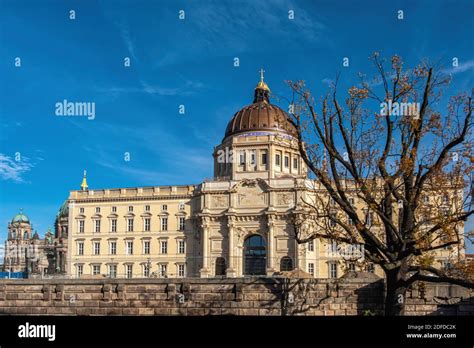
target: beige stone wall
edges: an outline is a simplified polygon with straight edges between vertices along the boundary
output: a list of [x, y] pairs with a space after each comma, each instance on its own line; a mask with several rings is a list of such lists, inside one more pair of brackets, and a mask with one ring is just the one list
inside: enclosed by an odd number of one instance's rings
[[[0, 315], [209, 315], [319, 315], [323, 316], [344, 315], [374, 315], [383, 314], [383, 280], [363, 277], [333, 281], [327, 279], [305, 280], [293, 280], [289, 283], [283, 278], [185, 279], [95, 280], [69, 280], [65, 279], [49, 280], [0, 280]], [[407, 294], [406, 315], [474, 315], [474, 291], [459, 287], [445, 284], [428, 284], [421, 289], [417, 284]]]

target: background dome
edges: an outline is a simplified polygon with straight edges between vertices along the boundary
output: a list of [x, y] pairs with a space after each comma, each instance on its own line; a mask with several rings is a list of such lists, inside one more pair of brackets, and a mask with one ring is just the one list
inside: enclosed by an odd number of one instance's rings
[[270, 89], [264, 81], [263, 70], [261, 70], [261, 78], [256, 87], [255, 90], [253, 103], [243, 108], [235, 114], [228, 124], [226, 130], [224, 138], [236, 134], [255, 131], [270, 131], [283, 132], [296, 137], [297, 135], [297, 130], [296, 126], [290, 118], [288, 114], [276, 105], [271, 105], [269, 99]]
[[60, 208], [58, 212], [57, 217], [61, 218], [64, 217], [68, 217], [69, 212], [68, 201], [64, 201]]
[[22, 209], [20, 209], [20, 213], [16, 215], [12, 218], [12, 223], [30, 223], [30, 222], [29, 218], [25, 215], [23, 214]]

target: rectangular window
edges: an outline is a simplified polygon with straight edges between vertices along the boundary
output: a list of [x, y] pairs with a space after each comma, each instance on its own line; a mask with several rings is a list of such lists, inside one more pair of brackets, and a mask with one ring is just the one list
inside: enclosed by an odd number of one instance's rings
[[167, 205], [162, 205], [162, 209], [163, 211], [167, 211]]
[[150, 205], [146, 205], [145, 207], [145, 211], [148, 211], [146, 212], [150, 211]]
[[245, 165], [245, 151], [240, 151], [239, 154], [239, 164], [241, 165]]
[[83, 214], [84, 212], [84, 208], [81, 207], [80, 209], [80, 213]]
[[289, 166], [289, 158], [290, 157], [286, 156], [284, 158], [284, 164], [285, 168], [288, 168]]
[[114, 255], [116, 255], [117, 247], [116, 249], [117, 243], [115, 241], [111, 241], [109, 245], [109, 254]]
[[179, 229], [180, 231], [184, 231], [185, 229], [185, 217], [179, 217]]
[[354, 272], [356, 270], [356, 266], [354, 262], [350, 262], [348, 265], [348, 270], [352, 272]]
[[293, 158], [293, 167], [294, 169], [298, 169], [298, 158]]
[[335, 262], [331, 262], [330, 264], [329, 262], [329, 278], [337, 278], [337, 264]]
[[83, 220], [79, 220], [79, 233], [84, 233], [84, 231], [85, 221]]
[[368, 212], [370, 213], [367, 213], [366, 220], [366, 226], [368, 227], [372, 226], [373, 222], [373, 220], [374, 216], [372, 212]]
[[108, 277], [111, 278], [116, 278], [117, 276], [117, 265], [109, 265], [108, 268]]
[[452, 269], [452, 265], [451, 262], [444, 260], [442, 262], [442, 266], [445, 271], [447, 271], [451, 269]]
[[183, 240], [179, 240], [178, 243], [178, 253], [180, 254], [184, 254], [185, 252], [185, 241]]
[[78, 255], [84, 255], [84, 243], [82, 242], [78, 242]]
[[181, 202], [180, 204], [179, 202], [179, 209], [180, 211], [185, 210], [185, 204]]
[[314, 241], [312, 240], [308, 242], [308, 251], [314, 251]]
[[308, 273], [312, 276], [314, 277], [314, 263], [308, 263]]
[[149, 264], [143, 264], [143, 276], [145, 277], [149, 277], [150, 275], [150, 268]]
[[167, 241], [161, 241], [160, 244], [161, 246], [160, 251], [161, 249], [161, 254], [167, 254], [167, 245], [168, 245]]
[[93, 265], [92, 274], [95, 275], [99, 275], [100, 273], [100, 265]]
[[94, 242], [94, 255], [100, 255], [100, 242]]
[[129, 212], [133, 212], [133, 206], [129, 206], [128, 209]]
[[77, 277], [80, 278], [83, 274], [83, 265], [77, 265]]
[[280, 166], [281, 164], [281, 158], [279, 154], [276, 154], [275, 157], [275, 164], [276, 166]]
[[117, 219], [111, 219], [111, 232], [117, 232]]
[[149, 218], [145, 218], [144, 221], [144, 231], [150, 231], [151, 221], [151, 219]]
[[126, 277], [128, 278], [132, 278], [133, 274], [133, 265], [129, 264], [127, 264], [126, 267]]
[[96, 207], [95, 210], [96, 213], [100, 213], [100, 207]]
[[133, 255], [133, 241], [128, 241], [126, 242], [127, 250], [127, 255]]
[[184, 277], [185, 275], [185, 265], [183, 264], [179, 264], [177, 265], [178, 269], [178, 277]]
[[150, 254], [150, 241], [144, 241], [143, 248], [143, 253], [146, 254]]
[[127, 218], [127, 230], [128, 232], [132, 232], [134, 229], [134, 220], [133, 218], [129, 218], [128, 220]]
[[353, 222], [352, 218], [348, 217], [350, 216], [348, 214], [347, 217], [348, 224], [353, 226], [354, 224], [354, 220]]
[[267, 154], [265, 151], [263, 154], [262, 152], [261, 159], [261, 164], [263, 165], [267, 165]]
[[252, 150], [250, 154], [250, 165], [255, 166], [256, 164], [256, 154], [255, 150]]
[[167, 277], [167, 265], [165, 264], [160, 264], [159, 271], [159, 273], [160, 277], [165, 278]]
[[101, 220], [95, 220], [95, 232], [98, 233], [100, 232], [100, 224]]
[[117, 207], [116, 206], [112, 206], [112, 211], [114, 214], [117, 210]]
[[163, 217], [161, 220], [161, 230], [163, 231], [167, 231], [168, 229], [168, 219], [167, 217]]
[[333, 240], [330, 243], [329, 247], [330, 249], [330, 253], [333, 255], [338, 253], [338, 245], [337, 241]]

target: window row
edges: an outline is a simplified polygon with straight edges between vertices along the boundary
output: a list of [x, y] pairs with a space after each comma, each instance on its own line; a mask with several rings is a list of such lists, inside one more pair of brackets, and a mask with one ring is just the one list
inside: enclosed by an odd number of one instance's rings
[[[126, 218], [126, 232], [133, 232], [135, 229], [135, 218]], [[159, 223], [160, 231], [168, 231], [168, 225], [169, 217], [161, 217]], [[96, 233], [100, 233], [102, 230], [102, 219], [93, 219], [93, 231]], [[145, 232], [151, 231], [152, 227], [151, 218], [142, 218], [143, 222], [142, 227]], [[177, 227], [179, 231], [185, 231], [186, 219], [184, 216], [179, 216], [177, 222]], [[109, 225], [108, 232], [117, 232], [117, 219], [109, 219]], [[85, 233], [85, 220], [81, 218], [78, 222], [78, 233]]]
[[[134, 241], [128, 240], [125, 243], [125, 255], [134, 255]], [[117, 255], [117, 241], [108, 241], [108, 255]], [[151, 241], [142, 241], [141, 246], [142, 246], [141, 253], [147, 255], [151, 254]], [[92, 255], [101, 255], [101, 241], [93, 241], [92, 244]], [[159, 241], [159, 254], [168, 254], [168, 241], [164, 240]], [[185, 244], [185, 240], [181, 239], [177, 241], [177, 254], [185, 254], [186, 245]], [[77, 256], [84, 256], [84, 242], [80, 240], [77, 244]]]
[[[178, 205], [178, 210], [180, 211], [184, 211], [185, 209], [185, 203], [181, 202]], [[163, 204], [162, 206], [161, 204], [161, 211], [168, 211], [168, 206], [167, 204]], [[149, 205], [145, 205], [144, 207], [144, 211], [146, 212], [150, 212], [151, 210], [151, 206]], [[117, 212], [117, 206], [113, 206], [110, 208], [110, 212], [115, 213]], [[95, 207], [95, 213], [101, 213], [102, 208], [100, 207]], [[133, 212], [135, 207], [133, 206], [128, 206], [128, 212]], [[82, 215], [85, 212], [85, 208], [80, 206], [79, 210]]]
[[[105, 269], [107, 278], [124, 278], [143, 277], [147, 278], [150, 277], [155, 277], [166, 278], [170, 276], [182, 277], [186, 277], [186, 265], [181, 263], [176, 264], [176, 268], [175, 273], [168, 274], [168, 263], [162, 263], [158, 264], [157, 270], [153, 271], [151, 263], [144, 263], [140, 265], [140, 274], [134, 274], [134, 264], [123, 264], [122, 273], [117, 272], [119, 268], [117, 264], [107, 264]], [[90, 274], [98, 276], [103, 274], [104, 268], [102, 264], [92, 264], [90, 267]], [[84, 265], [78, 264], [76, 267], [76, 276], [79, 278], [84, 275]]]

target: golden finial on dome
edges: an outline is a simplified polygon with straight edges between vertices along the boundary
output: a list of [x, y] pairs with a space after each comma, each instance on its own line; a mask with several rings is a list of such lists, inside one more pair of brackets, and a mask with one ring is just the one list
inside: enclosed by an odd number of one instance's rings
[[86, 177], [86, 170], [84, 170], [84, 174], [81, 186], [81, 190], [84, 190], [82, 191], [88, 190], [88, 187]]
[[268, 86], [264, 81], [264, 72], [266, 72], [262, 69], [260, 69], [260, 80], [257, 85], [255, 89], [262, 89], [267, 91], [270, 92], [270, 90]]

